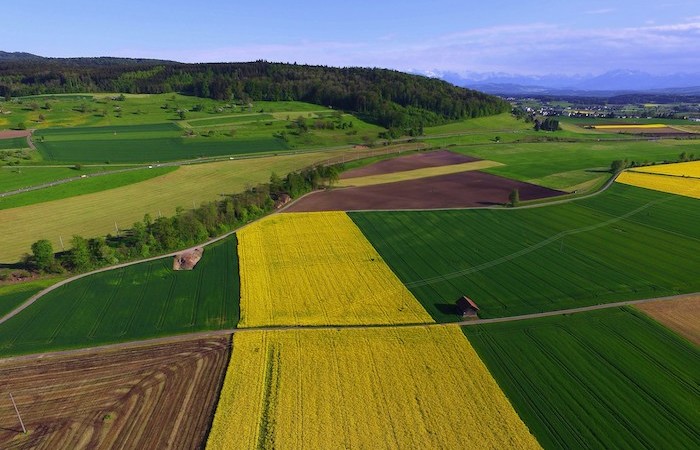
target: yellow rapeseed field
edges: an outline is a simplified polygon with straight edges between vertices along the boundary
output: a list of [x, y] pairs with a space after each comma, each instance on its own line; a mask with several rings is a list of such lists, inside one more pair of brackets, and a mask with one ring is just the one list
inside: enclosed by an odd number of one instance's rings
[[406, 328], [270, 331], [241, 332], [235, 335], [232, 358], [207, 444], [207, 450], [230, 449], [349, 449], [531, 449], [540, 448], [468, 341], [457, 327], [413, 327]]
[[252, 327], [272, 325], [320, 325], [412, 323], [434, 322], [430, 316], [385, 263], [381, 257], [348, 216], [342, 212], [276, 214], [245, 228], [238, 233], [238, 246], [241, 287], [240, 299], [241, 311], [240, 327]]
[[670, 164], [663, 164], [659, 165], [642, 167], [630, 170], [634, 172], [672, 175], [684, 177], [691, 177], [700, 178], [700, 161], [687, 162]]
[[700, 199], [700, 178], [686, 178], [678, 176], [674, 176], [626, 171], [620, 174], [616, 180], [618, 182], [634, 186]]
[[637, 129], [652, 129], [665, 128], [668, 126], [664, 124], [611, 124], [609, 125], [595, 125], [594, 128], [599, 129], [628, 129], [632, 130]]

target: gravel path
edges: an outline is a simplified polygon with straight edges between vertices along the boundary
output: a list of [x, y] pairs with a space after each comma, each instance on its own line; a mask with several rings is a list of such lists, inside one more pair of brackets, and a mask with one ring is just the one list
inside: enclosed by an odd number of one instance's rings
[[633, 300], [575, 308], [514, 316], [488, 319], [474, 319], [465, 321], [445, 323], [386, 324], [368, 325], [357, 325], [297, 326], [279, 326], [229, 329], [207, 331], [111, 344], [68, 350], [40, 353], [4, 358], [0, 358], [0, 365], [9, 362], [40, 359], [69, 355], [77, 355], [99, 351], [106, 351], [119, 350], [145, 346], [159, 345], [211, 337], [259, 331], [319, 330], [333, 330], [352, 329], [357, 330], [377, 328], [402, 328], [468, 326], [527, 320], [562, 315], [567, 315], [597, 310], [615, 308], [650, 302], [665, 301], [694, 297], [700, 295], [700, 292], [663, 297]]

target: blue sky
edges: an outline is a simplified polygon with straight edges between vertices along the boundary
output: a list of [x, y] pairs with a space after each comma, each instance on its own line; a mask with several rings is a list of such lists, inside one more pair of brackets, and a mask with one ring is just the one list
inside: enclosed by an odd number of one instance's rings
[[530, 75], [557, 74], [596, 74], [615, 69], [640, 70], [656, 74], [683, 72], [700, 72], [700, 0], [632, 0], [536, 2], [490, 0], [477, 2], [444, 0], [391, 2], [357, 0], [353, 1], [311, 0], [300, 1], [140, 0], [100, 1], [40, 0], [28, 8], [25, 2], [14, 1], [3, 4], [3, 23], [0, 29], [0, 50], [29, 52], [45, 56], [115, 56], [161, 58], [188, 62], [236, 61], [265, 60], [341, 66], [387, 67], [405, 71], [500, 72]]

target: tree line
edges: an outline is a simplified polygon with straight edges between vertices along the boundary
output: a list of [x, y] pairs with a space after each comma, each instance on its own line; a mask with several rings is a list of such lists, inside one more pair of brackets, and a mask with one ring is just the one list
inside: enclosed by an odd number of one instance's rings
[[267, 62], [186, 64], [173, 62], [108, 58], [84, 58], [62, 59], [35, 58], [17, 61], [0, 61], [0, 95], [5, 97], [60, 93], [104, 92], [153, 93], [179, 92], [200, 97], [244, 102], [257, 101], [302, 101], [354, 112], [364, 119], [387, 128], [415, 129], [467, 118], [481, 117], [510, 111], [510, 104], [500, 98], [456, 86], [441, 80], [384, 69], [370, 68], [340, 68]]
[[200, 244], [211, 238], [224, 234], [266, 214], [283, 205], [286, 197], [295, 198], [311, 191], [331, 185], [337, 181], [342, 165], [312, 167], [280, 177], [273, 172], [269, 182], [248, 187], [244, 192], [227, 196], [222, 200], [204, 203], [191, 211], [178, 208], [174, 216], [154, 218], [147, 213], [141, 221], [134, 223], [131, 229], [121, 232], [119, 236], [110, 235], [88, 239], [78, 235], [72, 236], [70, 250], [56, 254], [50, 240], [42, 239], [32, 244], [31, 251], [24, 259], [25, 268], [47, 273], [82, 272], [105, 266], [166, 253]]

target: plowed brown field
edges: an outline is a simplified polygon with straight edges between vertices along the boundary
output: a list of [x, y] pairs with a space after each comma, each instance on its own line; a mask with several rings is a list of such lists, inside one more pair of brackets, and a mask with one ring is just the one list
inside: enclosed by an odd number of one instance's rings
[[5, 139], [21, 137], [26, 137], [30, 135], [32, 133], [28, 130], [0, 130], [0, 139]]
[[661, 323], [675, 331], [697, 345], [700, 345], [700, 296], [691, 297], [639, 304], [636, 307]]
[[[82, 354], [61, 355], [0, 361], [0, 449], [92, 449], [96, 448], [123, 449], [195, 449], [203, 446], [214, 411], [230, 354], [230, 337], [217, 337], [157, 345], [144, 346]], [[9, 398], [10, 391], [14, 397], [28, 432], [24, 435]]]
[[363, 167], [349, 170], [341, 174], [340, 179], [347, 179], [375, 175], [385, 174], [432, 167], [437, 167], [478, 161], [479, 159], [473, 157], [455, 153], [445, 150], [439, 150], [425, 153], [418, 153], [377, 162]]
[[460, 173], [430, 177], [413, 180], [359, 187], [346, 188], [315, 192], [292, 204], [285, 212], [338, 211], [411, 209], [430, 209], [475, 207], [502, 204], [508, 202], [510, 192], [515, 188], [519, 189], [520, 197], [523, 201], [562, 195], [562, 192], [531, 184], [505, 178], [477, 171], [470, 171]]

